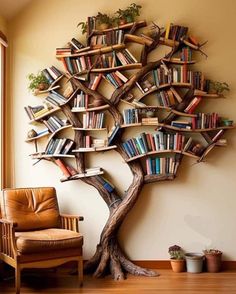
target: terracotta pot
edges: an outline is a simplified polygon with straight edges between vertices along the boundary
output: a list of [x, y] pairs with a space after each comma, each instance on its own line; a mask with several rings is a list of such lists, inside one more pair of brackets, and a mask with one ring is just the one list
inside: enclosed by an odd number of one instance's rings
[[41, 91], [44, 90], [48, 89], [48, 86], [50, 86], [46, 83], [40, 83], [37, 88], [37, 89]]
[[105, 23], [100, 23], [99, 26], [99, 30], [105, 30], [109, 28], [111, 26], [109, 24]]
[[207, 253], [205, 254], [206, 262], [206, 267], [208, 272], [215, 273], [220, 271], [221, 270], [222, 258], [222, 253]]
[[172, 259], [170, 260], [171, 264], [172, 270], [177, 273], [182, 272], [186, 271], [185, 270], [185, 260], [183, 259]]

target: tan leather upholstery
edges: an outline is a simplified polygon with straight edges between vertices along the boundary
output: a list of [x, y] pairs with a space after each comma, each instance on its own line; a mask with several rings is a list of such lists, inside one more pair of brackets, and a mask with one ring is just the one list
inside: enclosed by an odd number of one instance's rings
[[59, 212], [55, 189], [50, 187], [51, 188], [47, 188], [7, 189], [2, 192], [1, 206], [2, 218], [6, 219], [13, 222], [17, 223], [16, 231], [23, 231], [40, 229], [49, 228], [55, 228], [59, 227]]
[[20, 254], [26, 254], [33, 253], [48, 252], [54, 250], [58, 250], [71, 248], [77, 248], [82, 247], [83, 243], [83, 238], [81, 234], [76, 232], [73, 232], [69, 230], [62, 229], [58, 229], [47, 229], [34, 231], [20, 232], [16, 232], [16, 243], [17, 249]]
[[24, 268], [33, 268], [54, 267], [68, 262], [75, 261], [78, 265], [78, 271], [79, 285], [82, 286], [83, 280], [83, 258], [82, 254], [83, 238], [79, 231], [79, 222], [84, 217], [72, 215], [60, 215], [58, 205], [55, 188], [50, 187], [38, 188], [7, 189], [2, 192], [1, 199], [1, 207], [2, 219], [0, 219], [0, 260], [2, 260], [15, 268], [15, 276], [16, 294], [20, 294], [21, 272]]

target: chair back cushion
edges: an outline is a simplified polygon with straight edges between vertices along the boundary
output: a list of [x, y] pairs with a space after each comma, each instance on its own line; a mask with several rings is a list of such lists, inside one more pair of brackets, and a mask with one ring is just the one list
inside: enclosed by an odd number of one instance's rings
[[7, 189], [3, 190], [1, 202], [1, 206], [2, 218], [6, 219], [13, 222], [17, 223], [16, 231], [25, 231], [39, 229], [54, 228], [59, 227], [59, 221], [60, 221], [58, 205], [55, 188], [51, 187], [42, 187], [38, 188], [25, 188]]

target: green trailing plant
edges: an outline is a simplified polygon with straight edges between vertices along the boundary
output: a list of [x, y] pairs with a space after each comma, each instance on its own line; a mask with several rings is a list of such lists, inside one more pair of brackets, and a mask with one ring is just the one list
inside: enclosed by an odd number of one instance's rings
[[177, 245], [172, 245], [174, 246], [169, 247], [168, 252], [170, 254], [170, 258], [173, 259], [179, 260], [184, 259], [184, 253], [181, 247]]
[[116, 15], [121, 19], [125, 19], [128, 22], [134, 22], [136, 18], [136, 17], [140, 15], [140, 9], [143, 7], [140, 5], [138, 5], [134, 3], [130, 4], [126, 9], [118, 9], [120, 10], [116, 11]]
[[221, 94], [225, 91], [229, 91], [230, 90], [229, 86], [226, 82], [210, 81], [210, 92], [215, 92], [217, 94]]
[[83, 33], [84, 35], [87, 31], [87, 27], [88, 28], [87, 22], [80, 22], [77, 26], [77, 27], [81, 26], [82, 35]]
[[44, 90], [48, 88], [49, 86], [48, 80], [46, 78], [42, 73], [43, 72], [40, 72], [37, 74], [30, 73], [27, 77], [29, 81], [28, 89], [32, 91], [39, 90]]
[[100, 26], [100, 24], [101, 24], [105, 24], [103, 23], [110, 25], [112, 24], [112, 18], [108, 15], [104, 13], [98, 12], [98, 14], [96, 16], [96, 20]]

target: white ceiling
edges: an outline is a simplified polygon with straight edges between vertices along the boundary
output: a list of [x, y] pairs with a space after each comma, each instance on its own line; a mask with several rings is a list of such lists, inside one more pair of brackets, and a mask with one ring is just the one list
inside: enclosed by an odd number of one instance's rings
[[28, 3], [34, 1], [32, 0], [0, 0], [0, 15], [7, 20], [10, 20], [16, 16]]

